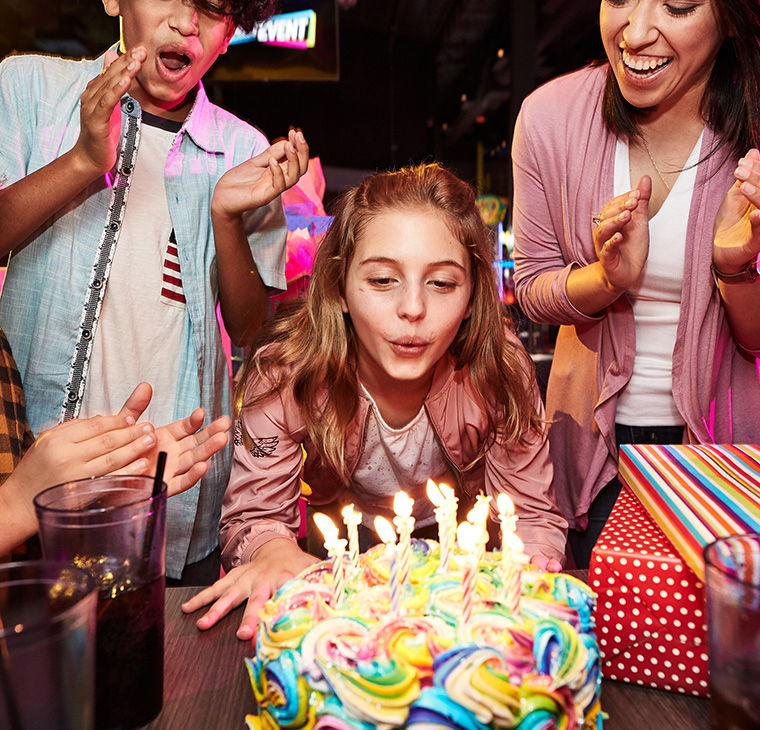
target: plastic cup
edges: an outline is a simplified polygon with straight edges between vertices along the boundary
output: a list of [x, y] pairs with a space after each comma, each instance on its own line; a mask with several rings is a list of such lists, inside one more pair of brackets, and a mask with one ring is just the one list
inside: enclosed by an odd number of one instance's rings
[[749, 534], [722, 538], [707, 546], [704, 552], [706, 573], [710, 683], [711, 701], [710, 705], [711, 727], [717, 730], [757, 730], [760, 726], [760, 534]]
[[89, 574], [68, 564], [42, 561], [0, 564], [0, 728], [11, 730], [30, 730], [37, 727], [52, 730], [92, 730], [94, 721], [94, 671], [96, 600], [95, 583]]
[[87, 570], [95, 580], [98, 591], [97, 610], [95, 730], [125, 730], [148, 723], [161, 711], [163, 700], [164, 608], [166, 517], [166, 485], [156, 497], [152, 496], [153, 481], [150, 477], [109, 476], [65, 483], [42, 492], [35, 499], [42, 548], [45, 558], [65, 561]]

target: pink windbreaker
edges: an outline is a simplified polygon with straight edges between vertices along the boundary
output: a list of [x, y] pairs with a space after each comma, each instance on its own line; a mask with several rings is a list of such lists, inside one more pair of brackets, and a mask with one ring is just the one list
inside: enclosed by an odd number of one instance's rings
[[[304, 421], [289, 388], [278, 397], [256, 407], [244, 409], [237, 424], [231, 477], [223, 502], [221, 526], [222, 561], [226, 569], [248, 562], [255, 549], [277, 536], [294, 540], [300, 523], [298, 506], [302, 478], [313, 490], [309, 500], [313, 504], [327, 504], [338, 498], [344, 491], [336, 474], [322, 465], [306, 433]], [[484, 493], [494, 497], [503, 490], [513, 499], [518, 517], [517, 530], [529, 555], [538, 554], [561, 560], [564, 554], [567, 523], [557, 508], [552, 481], [553, 473], [546, 436], [536, 436], [529, 445], [515, 445], [507, 449], [494, 443], [473, 469], [466, 469], [475, 459], [482, 444], [488, 440], [487, 419], [471, 384], [468, 369], [455, 370], [453, 358], [447, 356], [438, 363], [430, 391], [424, 405], [444, 454], [459, 482], [458, 487], [470, 494]], [[371, 404], [366, 398], [360, 397], [359, 410], [345, 433], [345, 456], [352, 474], [363, 451], [366, 423]], [[536, 405], [543, 416], [543, 407], [536, 387]], [[243, 428], [251, 438], [243, 439]], [[304, 462], [302, 445], [308, 455]]]

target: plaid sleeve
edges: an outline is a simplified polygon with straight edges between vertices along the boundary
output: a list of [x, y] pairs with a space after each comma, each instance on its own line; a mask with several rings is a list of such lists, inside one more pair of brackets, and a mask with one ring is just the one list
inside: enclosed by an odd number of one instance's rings
[[24, 394], [20, 376], [9, 345], [4, 333], [0, 328], [0, 391], [2, 396], [0, 406], [0, 484], [6, 480], [34, 439], [26, 420]]

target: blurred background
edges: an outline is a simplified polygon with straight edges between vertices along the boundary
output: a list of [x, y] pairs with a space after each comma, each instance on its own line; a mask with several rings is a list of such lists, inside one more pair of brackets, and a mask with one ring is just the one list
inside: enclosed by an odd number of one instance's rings
[[[279, 14], [248, 37], [236, 37], [227, 54], [222, 55], [203, 81], [212, 100], [260, 128], [271, 140], [286, 133], [290, 126], [302, 127], [317, 162], [309, 189], [289, 202], [302, 205], [289, 216], [290, 229], [318, 242], [321, 218], [339, 192], [372, 171], [435, 160], [440, 161], [477, 187], [485, 220], [494, 230], [506, 304], [513, 304], [510, 286], [509, 202], [511, 195], [510, 146], [513, 126], [523, 98], [539, 84], [603, 56], [598, 27], [599, 2], [592, 0], [280, 0]], [[118, 22], [106, 15], [99, 0], [0, 0], [0, 54], [39, 52], [75, 57], [98, 55], [118, 38]], [[543, 359], [550, 363], [553, 332], [523, 320], [520, 330], [541, 371]], [[292, 292], [301, 291], [308, 279], [308, 256], [301, 255]], [[298, 245], [291, 252], [298, 258]]]

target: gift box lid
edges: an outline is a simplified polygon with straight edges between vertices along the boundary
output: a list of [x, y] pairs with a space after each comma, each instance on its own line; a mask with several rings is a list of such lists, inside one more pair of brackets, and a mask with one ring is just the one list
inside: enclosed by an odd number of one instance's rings
[[720, 537], [751, 532], [760, 532], [760, 447], [751, 445], [622, 445], [620, 451], [620, 480], [631, 489], [697, 576], [704, 580], [703, 547]]

